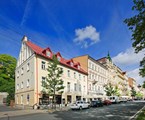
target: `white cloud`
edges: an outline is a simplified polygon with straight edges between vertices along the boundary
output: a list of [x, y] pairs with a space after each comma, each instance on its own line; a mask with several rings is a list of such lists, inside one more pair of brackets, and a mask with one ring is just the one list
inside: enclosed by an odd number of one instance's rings
[[139, 75], [139, 68], [137, 68], [128, 72], [127, 73], [128, 76], [134, 78], [138, 84], [142, 84], [143, 82], [144, 80], [145, 82], [145, 78], [143, 78], [140, 76]]
[[139, 64], [139, 63], [142, 59], [144, 56], [144, 55], [143, 51], [138, 53], [139, 54], [134, 53], [134, 48], [130, 48], [128, 49], [124, 52], [119, 53], [118, 55], [112, 58], [114, 63], [120, 66], [127, 66]]
[[84, 27], [86, 28], [80, 28], [82, 29], [79, 28], [75, 30], [76, 39], [75, 37], [74, 41], [75, 42], [85, 48], [86, 48], [96, 43], [100, 40], [100, 33], [96, 31], [96, 28], [91, 25], [89, 26]]

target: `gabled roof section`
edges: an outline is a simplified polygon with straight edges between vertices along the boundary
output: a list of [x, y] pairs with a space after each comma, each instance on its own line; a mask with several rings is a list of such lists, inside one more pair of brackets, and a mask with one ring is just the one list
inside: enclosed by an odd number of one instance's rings
[[[35, 53], [36, 54], [37, 54], [47, 59], [53, 60], [52, 59], [52, 57], [50, 57], [47, 56], [45, 52], [47, 50], [51, 51], [52, 53], [52, 56], [54, 55], [59, 56], [61, 57], [60, 64], [61, 64], [67, 67], [75, 70], [82, 73], [87, 75], [88, 73], [81, 68], [79, 70], [78, 67], [73, 66], [75, 65], [71, 66], [71, 65], [67, 63], [69, 62], [73, 62], [74, 64], [74, 61], [72, 59], [68, 60], [67, 60], [61, 56], [60, 52], [58, 52], [55, 54], [53, 53], [50, 48], [46, 48], [44, 49], [29, 41], [25, 41], [26, 45], [30, 47]], [[76, 63], [79, 65], [80, 65], [80, 63]]]
[[43, 49], [42, 53], [46, 53], [46, 51], [50, 51], [52, 53], [51, 49], [48, 47], [44, 49]]
[[61, 52], [58, 52], [54, 55], [62, 57], [60, 53]]

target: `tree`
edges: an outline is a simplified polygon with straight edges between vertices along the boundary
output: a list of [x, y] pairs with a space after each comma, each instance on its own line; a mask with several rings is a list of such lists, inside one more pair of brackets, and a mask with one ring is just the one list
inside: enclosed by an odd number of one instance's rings
[[134, 97], [136, 96], [136, 92], [133, 86], [131, 89], [131, 96]]
[[7, 92], [9, 94], [7, 98], [7, 102], [8, 106], [10, 104], [10, 100], [14, 100], [15, 86], [15, 74], [16, 60], [15, 58], [9, 55], [4, 54], [0, 54], [0, 92]]
[[114, 89], [114, 93], [113, 94], [117, 96], [120, 96], [120, 92], [118, 86], [116, 85]]
[[59, 63], [58, 58], [57, 60], [56, 56], [53, 56], [52, 61], [49, 62], [47, 72], [48, 70], [48, 76], [47, 76], [45, 81], [43, 81], [42, 85], [44, 88], [45, 93], [50, 94], [48, 95], [53, 96], [53, 101], [52, 101], [56, 107], [56, 93], [59, 94], [57, 93], [62, 94], [63, 92], [64, 87], [63, 84], [63, 79], [62, 81], [61, 76], [63, 72], [63, 71], [59, 66], [58, 68]]
[[[145, 1], [143, 0], [133, 0], [134, 4], [134, 7], [133, 5], [132, 10], [134, 10], [138, 13], [136, 15], [130, 18], [124, 20], [124, 21], [127, 25], [129, 27], [129, 31], [130, 29], [132, 33], [132, 38], [133, 42], [132, 46], [135, 48], [135, 52], [137, 53], [141, 51], [145, 48]], [[140, 68], [141, 66], [139, 74], [143, 77], [145, 77], [145, 55], [142, 61], [140, 61]]]
[[136, 95], [136, 97], [141, 99], [143, 96], [144, 95], [140, 92], [137, 92]]
[[103, 87], [105, 87], [105, 91], [107, 96], [111, 96], [115, 95], [116, 96], [120, 96], [120, 94], [119, 89], [117, 85], [115, 87], [110, 83], [107, 84]]
[[142, 87], [145, 88], [145, 82], [144, 80]]
[[112, 96], [114, 93], [114, 89], [111, 83], [109, 83], [104, 86], [105, 87], [105, 91], [107, 96]]

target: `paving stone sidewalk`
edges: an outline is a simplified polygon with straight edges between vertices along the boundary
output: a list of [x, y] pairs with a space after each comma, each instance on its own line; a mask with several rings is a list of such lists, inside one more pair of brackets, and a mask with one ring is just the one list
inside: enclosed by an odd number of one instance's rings
[[65, 111], [69, 110], [69, 107], [61, 107], [63, 108], [50, 109], [46, 109], [40, 110], [42, 109], [38, 110], [33, 110], [35, 109], [27, 110], [22, 110], [8, 111], [0, 112], [0, 118], [8, 117], [9, 115], [9, 117], [14, 116], [18, 116], [31, 114], [44, 113], [52, 113], [58, 111]]

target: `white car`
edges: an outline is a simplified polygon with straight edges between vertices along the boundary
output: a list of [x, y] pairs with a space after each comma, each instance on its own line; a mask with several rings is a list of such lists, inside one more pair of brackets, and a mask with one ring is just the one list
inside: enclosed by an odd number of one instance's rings
[[120, 103], [121, 101], [119, 97], [117, 96], [110, 96], [108, 97], [111, 102], [114, 103]]
[[90, 104], [86, 102], [82, 101], [77, 101], [73, 103], [70, 107], [72, 109], [81, 109], [79, 110], [86, 108], [90, 108]]

